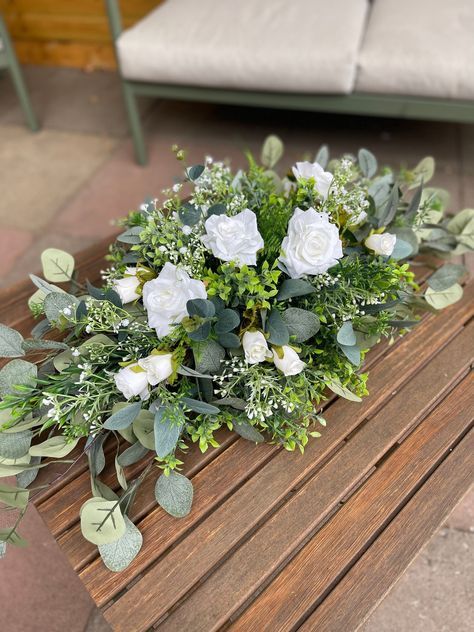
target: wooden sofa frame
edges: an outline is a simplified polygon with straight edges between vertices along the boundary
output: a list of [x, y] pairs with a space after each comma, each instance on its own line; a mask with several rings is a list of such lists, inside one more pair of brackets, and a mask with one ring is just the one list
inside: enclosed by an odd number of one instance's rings
[[40, 126], [33, 110], [26, 85], [24, 80], [22, 71], [17, 59], [5, 22], [0, 13], [0, 40], [3, 46], [0, 50], [0, 70], [6, 69], [10, 72], [15, 89], [28, 125], [33, 132], [38, 131]]
[[[346, 95], [281, 93], [185, 86], [134, 81], [126, 79], [121, 74], [124, 99], [138, 164], [143, 165], [147, 164], [147, 152], [136, 97], [141, 96], [149, 96], [170, 99], [284, 109], [302, 110], [320, 112], [429, 120], [447, 121], [463, 123], [474, 123], [474, 101], [409, 96], [357, 93]], [[114, 47], [122, 31], [122, 23], [118, 0], [105, 0], [107, 8]], [[120, 61], [116, 50], [118, 64], [120, 69]]]

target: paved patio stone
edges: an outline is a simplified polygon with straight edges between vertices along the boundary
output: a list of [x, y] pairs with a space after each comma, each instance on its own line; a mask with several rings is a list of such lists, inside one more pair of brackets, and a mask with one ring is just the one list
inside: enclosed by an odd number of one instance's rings
[[[106, 136], [124, 137], [129, 132], [125, 109], [122, 102], [121, 86], [117, 74], [109, 72], [97, 71], [91, 73], [83, 70], [39, 66], [24, 66], [24, 74], [34, 109], [43, 128]], [[9, 76], [5, 73], [0, 76], [0, 125], [24, 125], [24, 119], [21, 111], [18, 107], [16, 95]], [[139, 102], [142, 114], [150, 109], [153, 101], [144, 98]]]
[[372, 615], [365, 625], [359, 628], [359, 632], [471, 632], [474, 628], [474, 584], [472, 580], [474, 576], [474, 535], [444, 528], [427, 546]]
[[[20, 528], [22, 536], [31, 544], [26, 548], [9, 547], [5, 557], [0, 563], [0, 629], [4, 632], [86, 632], [92, 613], [96, 609], [89, 595], [72, 569], [34, 507], [30, 506]], [[109, 627], [99, 627], [101, 617], [96, 611], [94, 627], [90, 627], [90, 632], [105, 632]]]
[[33, 235], [29, 232], [20, 230], [4, 228], [0, 229], [0, 284], [1, 278], [8, 275], [13, 267], [31, 244], [33, 240]]
[[0, 130], [0, 189], [2, 193], [0, 200], [0, 223], [4, 227], [34, 230], [42, 228], [52, 219], [62, 204], [76, 192], [107, 158], [115, 144], [113, 139], [46, 130], [34, 134], [24, 127], [2, 126]]

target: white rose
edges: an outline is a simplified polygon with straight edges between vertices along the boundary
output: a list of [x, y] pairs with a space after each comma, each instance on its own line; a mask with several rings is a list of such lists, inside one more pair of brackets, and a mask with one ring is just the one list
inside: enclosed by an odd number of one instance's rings
[[242, 338], [242, 343], [245, 355], [245, 359], [248, 364], [255, 364], [263, 362], [268, 358], [272, 356], [272, 352], [269, 350], [266, 339], [263, 333], [259, 331], [246, 331]]
[[282, 359], [279, 357], [275, 350], [273, 350], [273, 357], [275, 365], [279, 370], [283, 372], [285, 376], [290, 376], [299, 374], [304, 369], [306, 365], [299, 357], [295, 350], [286, 345], [282, 347], [283, 355]]
[[188, 300], [199, 298], [206, 299], [207, 295], [205, 287], [201, 281], [192, 279], [185, 271], [168, 262], [167, 262], [156, 279], [146, 282], [143, 287], [143, 302], [148, 314], [148, 323], [150, 327], [154, 327], [159, 338], [166, 336], [171, 332], [171, 325], [179, 323], [187, 316], [186, 304]]
[[145, 358], [138, 360], [138, 365], [145, 370], [147, 379], [150, 385], [154, 386], [170, 377], [173, 372], [172, 353], [167, 353], [165, 354], [154, 354], [150, 355]]
[[337, 227], [329, 221], [329, 215], [325, 213], [318, 213], [313, 207], [305, 211], [297, 207], [288, 225], [288, 233], [282, 243], [282, 254], [279, 259], [285, 266], [291, 278], [299, 278], [305, 275], [314, 275], [326, 272], [331, 267], [336, 264], [338, 259], [343, 256], [342, 245]]
[[133, 364], [119, 370], [114, 376], [115, 383], [118, 389], [124, 396], [128, 400], [138, 395], [143, 400], [147, 399], [149, 396], [147, 375], [144, 371], [136, 372], [131, 369], [134, 367], [138, 367], [138, 364]]
[[295, 166], [292, 169], [294, 175], [297, 180], [313, 178], [315, 182], [315, 190], [325, 199], [327, 198], [329, 190], [333, 180], [333, 174], [325, 171], [318, 162], [312, 163], [306, 161], [304, 162], [297, 162]]
[[137, 292], [140, 282], [136, 275], [137, 269], [134, 267], [130, 266], [125, 268], [125, 274], [124, 278], [114, 280], [113, 284], [113, 288], [119, 296], [123, 304], [129, 303], [140, 298], [140, 296]]
[[263, 240], [258, 230], [256, 215], [250, 209], [246, 209], [236, 215], [231, 217], [224, 215], [211, 215], [205, 222], [206, 234], [200, 237], [205, 246], [210, 249], [215, 257], [224, 261], [233, 261], [240, 265], [256, 265], [256, 253], [265, 246]]
[[371, 250], [373, 250], [375, 254], [387, 256], [391, 255], [394, 249], [396, 241], [396, 235], [386, 232], [388, 233], [377, 234], [373, 234], [368, 237], [365, 241], [365, 246]]

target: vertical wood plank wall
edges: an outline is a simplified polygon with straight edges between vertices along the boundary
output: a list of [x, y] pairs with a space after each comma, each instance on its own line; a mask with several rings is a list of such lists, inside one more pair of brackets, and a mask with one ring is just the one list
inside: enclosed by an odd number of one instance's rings
[[[0, 9], [8, 25], [20, 62], [27, 63], [77, 67], [85, 69], [110, 69], [116, 67], [105, 7], [104, 0], [0, 0]], [[132, 25], [159, 4], [161, 0], [119, 0], [125, 28]]]

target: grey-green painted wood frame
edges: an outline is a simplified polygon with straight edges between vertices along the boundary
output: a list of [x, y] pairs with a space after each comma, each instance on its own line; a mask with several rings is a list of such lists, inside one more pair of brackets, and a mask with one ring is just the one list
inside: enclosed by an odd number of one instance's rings
[[0, 56], [0, 69], [6, 69], [10, 72], [15, 89], [28, 125], [33, 132], [39, 131], [39, 124], [33, 109], [20, 65], [18, 61], [5, 23], [0, 13], [0, 39], [1, 43]]
[[[141, 95], [171, 99], [286, 109], [359, 115], [446, 121], [465, 123], [474, 123], [474, 101], [379, 94], [355, 93], [348, 95], [301, 94], [261, 92], [175, 85], [166, 85], [128, 80], [121, 75], [124, 99], [132, 134], [137, 162], [142, 165], [147, 164], [147, 154], [136, 97]], [[117, 0], [105, 0], [114, 44], [122, 32], [122, 23]], [[117, 61], [120, 70], [120, 62], [117, 54]]]

